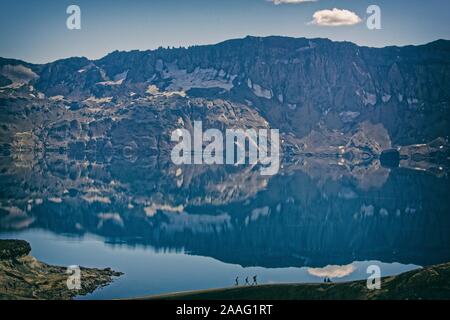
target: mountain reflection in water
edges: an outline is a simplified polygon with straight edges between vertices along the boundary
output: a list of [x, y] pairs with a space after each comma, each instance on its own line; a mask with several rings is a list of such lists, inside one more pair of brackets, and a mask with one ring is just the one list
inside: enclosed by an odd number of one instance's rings
[[[27, 238], [31, 242], [34, 253], [52, 260], [45, 262], [96, 265], [95, 252], [91, 253], [91, 260], [78, 254], [79, 262], [67, 256], [70, 251], [57, 250], [59, 256], [54, 256], [40, 244], [51, 238], [54, 242], [62, 238], [76, 241], [79, 248], [87, 248], [92, 237], [116, 250], [116, 260], [126, 260], [128, 254], [137, 248], [155, 259], [165, 253], [212, 258], [210, 272], [219, 278], [211, 266], [218, 263], [241, 266], [239, 268], [256, 268], [258, 273], [270, 272], [270, 268], [300, 268], [305, 276], [302, 280], [332, 275], [340, 279], [357, 271], [355, 261], [380, 261], [387, 265], [396, 262], [406, 266], [401, 270], [450, 261], [449, 179], [446, 174], [437, 176], [425, 171], [417, 171], [401, 168], [384, 168], [376, 161], [365, 166], [348, 167], [335, 163], [335, 159], [318, 159], [306, 158], [284, 164], [278, 175], [270, 177], [260, 175], [258, 168], [247, 166], [175, 166], [169, 161], [153, 158], [90, 158], [75, 159], [65, 154], [49, 154], [42, 156], [23, 154], [17, 157], [0, 157], [0, 237], [13, 236]], [[181, 288], [161, 285], [153, 293], [158, 293]], [[153, 276], [162, 277], [169, 270], [165, 267], [157, 270]], [[299, 275], [280, 279], [296, 282]], [[364, 270], [359, 270], [360, 277], [365, 278]], [[185, 289], [199, 287], [186, 284]], [[234, 272], [226, 275], [234, 280]]]

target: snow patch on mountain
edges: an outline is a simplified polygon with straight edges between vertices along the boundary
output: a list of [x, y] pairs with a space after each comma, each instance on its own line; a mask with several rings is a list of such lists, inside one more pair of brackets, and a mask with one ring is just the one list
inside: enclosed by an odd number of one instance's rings
[[108, 81], [99, 82], [96, 84], [106, 86], [111, 86], [122, 85], [122, 83], [126, 80], [128, 72], [128, 69], [127, 71], [120, 73], [114, 76], [114, 80], [112, 81], [108, 80]]
[[383, 102], [386, 103], [390, 101], [391, 97], [391, 95], [387, 94], [383, 94], [382, 99]]
[[267, 89], [256, 83], [253, 83], [251, 79], [249, 78], [247, 82], [247, 86], [252, 90], [255, 95], [259, 97], [268, 99], [272, 99], [273, 95], [273, 94], [272, 90], [268, 89]]
[[218, 70], [211, 68], [204, 69], [199, 67], [195, 68], [193, 72], [188, 73], [186, 69], [179, 69], [176, 63], [167, 63], [164, 71], [162, 71], [162, 78], [171, 80], [170, 84], [166, 89], [169, 91], [187, 91], [193, 88], [221, 88], [229, 92], [233, 87], [233, 82], [237, 75], [229, 75], [223, 70]]
[[377, 98], [376, 94], [369, 93], [363, 90], [359, 90], [359, 89], [355, 91], [356, 95], [357, 95], [361, 98], [364, 105], [366, 106], [371, 105], [371, 106], [375, 106], [377, 102]]

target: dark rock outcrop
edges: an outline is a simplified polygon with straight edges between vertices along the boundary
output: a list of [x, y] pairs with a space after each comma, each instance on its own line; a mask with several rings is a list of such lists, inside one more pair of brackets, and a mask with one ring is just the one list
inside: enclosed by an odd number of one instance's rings
[[29, 254], [31, 250], [31, 247], [28, 242], [27, 242], [23, 240], [0, 240], [0, 259], [2, 260], [19, 258], [25, 256]]

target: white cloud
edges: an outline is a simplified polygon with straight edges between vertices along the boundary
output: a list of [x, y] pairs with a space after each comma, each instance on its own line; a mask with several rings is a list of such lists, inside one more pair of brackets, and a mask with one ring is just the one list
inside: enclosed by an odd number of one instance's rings
[[268, 0], [276, 5], [285, 4], [295, 4], [309, 2], [314, 2], [318, 0]]
[[313, 15], [313, 20], [309, 23], [321, 26], [348, 26], [357, 24], [362, 21], [360, 17], [355, 13], [348, 10], [335, 8], [331, 10], [324, 10], [316, 11]]
[[336, 278], [342, 278], [349, 275], [354, 272], [356, 268], [353, 264], [349, 264], [349, 265], [340, 266], [334, 265], [329, 265], [325, 267], [321, 268], [308, 268], [308, 273], [314, 276], [320, 277], [325, 278], [323, 277]]

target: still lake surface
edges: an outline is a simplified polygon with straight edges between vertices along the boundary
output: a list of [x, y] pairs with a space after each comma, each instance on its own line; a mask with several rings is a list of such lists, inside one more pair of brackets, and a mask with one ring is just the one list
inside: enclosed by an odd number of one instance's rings
[[380, 267], [383, 276], [396, 274], [423, 266], [450, 261], [450, 245], [449, 180], [447, 174], [400, 168], [384, 168], [378, 162], [352, 168], [326, 160], [305, 159], [284, 165], [279, 174], [272, 177], [261, 177], [258, 169], [245, 166], [191, 166], [179, 167], [154, 159], [74, 159], [60, 154], [43, 157], [0, 158], [0, 238], [24, 239], [30, 242], [33, 256], [44, 262], [57, 265], [77, 265], [102, 268], [109, 267], [125, 274], [110, 285], [80, 299], [98, 299], [132, 297], [170, 292], [232, 286], [237, 275], [241, 284], [256, 275], [259, 283], [300, 282], [322, 282], [325, 276], [336, 282], [367, 278], [366, 267], [374, 264]]

